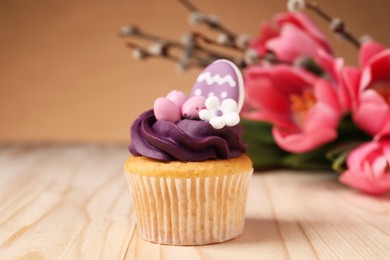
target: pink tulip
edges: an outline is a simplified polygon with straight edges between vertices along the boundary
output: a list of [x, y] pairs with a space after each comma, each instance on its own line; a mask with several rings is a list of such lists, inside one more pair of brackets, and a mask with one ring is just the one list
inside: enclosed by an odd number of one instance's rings
[[386, 139], [388, 140], [374, 141], [366, 143], [358, 147], [349, 154], [347, 160], [347, 165], [348, 169], [340, 176], [339, 181], [354, 188], [367, 193], [379, 195], [390, 191], [390, 139]]
[[322, 33], [310, 19], [304, 13], [282, 13], [284, 14], [279, 14], [274, 17], [274, 25], [267, 23], [262, 23], [260, 31], [260, 36], [252, 42], [252, 46], [260, 55], [264, 55], [268, 51], [272, 51], [280, 60], [293, 61], [298, 57], [303, 56], [314, 56], [319, 49], [331, 55], [332, 50], [329, 42]]
[[345, 81], [343, 74], [346, 69], [349, 69], [349, 67], [344, 68], [344, 60], [338, 57], [336, 58], [321, 50], [319, 50], [314, 58], [315, 62], [321, 67], [325, 74], [325, 76], [330, 83], [334, 85], [337, 93], [337, 97], [342, 110], [345, 114], [351, 111], [352, 104], [352, 96], [353, 94]]
[[281, 65], [277, 65], [272, 67], [264, 67], [258, 66], [250, 67], [245, 71], [246, 95], [246, 103], [245, 110], [242, 114], [245, 119], [268, 121], [274, 124], [272, 131], [276, 143], [282, 148], [288, 151], [297, 153], [310, 151], [337, 138], [337, 133], [336, 129], [343, 113], [339, 103], [336, 90], [329, 82], [318, 78], [312, 74], [289, 66]]
[[360, 52], [360, 56], [361, 68], [359, 72], [353, 71], [346, 71], [344, 75], [354, 96], [353, 115], [354, 123], [371, 135], [375, 135], [379, 134], [384, 135], [389, 134], [390, 126], [387, 125], [390, 124], [390, 49], [384, 49], [384, 47], [377, 43], [373, 42], [368, 42], [361, 47]]

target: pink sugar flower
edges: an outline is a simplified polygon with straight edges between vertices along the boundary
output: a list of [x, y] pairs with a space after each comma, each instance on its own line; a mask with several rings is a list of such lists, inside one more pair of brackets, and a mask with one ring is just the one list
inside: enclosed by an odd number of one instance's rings
[[260, 55], [264, 55], [268, 51], [272, 51], [281, 60], [292, 61], [301, 56], [314, 56], [319, 49], [329, 54], [332, 54], [332, 50], [329, 42], [318, 28], [305, 14], [297, 12], [298, 13], [283, 13], [275, 16], [272, 24], [265, 22], [261, 25], [260, 36], [252, 42], [252, 46]]
[[274, 124], [272, 131], [273, 136], [277, 144], [282, 148], [290, 152], [298, 153], [310, 151], [322, 145], [332, 141], [337, 137], [337, 133], [336, 129], [343, 113], [339, 103], [336, 90], [333, 85], [326, 81], [318, 78], [312, 74], [290, 66], [280, 65], [270, 67], [266, 67], [256, 66], [248, 68], [245, 72], [246, 88], [246, 102], [245, 111], [241, 114], [246, 119], [267, 121]]
[[347, 160], [347, 169], [339, 178], [340, 182], [366, 193], [378, 195], [389, 192], [390, 190], [390, 139], [385, 139], [387, 140], [375, 141], [365, 143], [358, 147], [349, 154]]

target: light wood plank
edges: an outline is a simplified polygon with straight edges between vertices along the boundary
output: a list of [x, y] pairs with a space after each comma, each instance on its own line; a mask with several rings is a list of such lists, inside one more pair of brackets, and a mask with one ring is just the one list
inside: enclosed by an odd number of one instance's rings
[[138, 237], [134, 215], [127, 184], [123, 171], [123, 163], [128, 154], [126, 147], [114, 145], [57, 145], [29, 146], [19, 145], [0, 146], [0, 259], [191, 259], [387, 259], [390, 254], [390, 196], [372, 197], [354, 191], [338, 183], [336, 174], [283, 171], [256, 173], [252, 179], [248, 199], [246, 226], [244, 234], [239, 238], [220, 244], [192, 247], [163, 246], [144, 241]]
[[[135, 221], [131, 214], [131, 207], [129, 194], [126, 181], [123, 172], [123, 162], [128, 154], [124, 147], [106, 146], [92, 146], [62, 146], [49, 147], [30, 151], [31, 156], [41, 158], [32, 164], [26, 163], [24, 169], [13, 172], [20, 177], [9, 179], [7, 185], [9, 189], [5, 195], [1, 197], [0, 210], [0, 245], [1, 255], [7, 259], [23, 258], [72, 259], [84, 257], [94, 259], [103, 256], [107, 259], [119, 259], [124, 257], [130, 240], [130, 230], [135, 228]], [[34, 155], [35, 152], [41, 155], [43, 149], [44, 158]], [[24, 163], [15, 159], [14, 164]], [[7, 170], [2, 166], [2, 172]], [[27, 181], [20, 180], [28, 177]]]

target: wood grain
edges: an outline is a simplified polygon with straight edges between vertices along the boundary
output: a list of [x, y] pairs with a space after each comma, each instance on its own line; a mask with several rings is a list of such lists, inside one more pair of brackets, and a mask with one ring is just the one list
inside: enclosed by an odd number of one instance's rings
[[220, 244], [194, 247], [182, 247], [162, 246], [143, 241], [137, 235], [135, 220], [127, 184], [122, 169], [127, 153], [126, 147], [115, 145], [39, 145], [31, 146], [17, 144], [0, 146], [0, 259], [7, 259], [274, 259], [387, 259], [390, 254], [390, 196], [372, 197], [352, 191], [338, 183], [336, 174], [282, 171], [258, 173], [252, 179], [248, 200], [246, 226], [244, 234], [237, 239]]

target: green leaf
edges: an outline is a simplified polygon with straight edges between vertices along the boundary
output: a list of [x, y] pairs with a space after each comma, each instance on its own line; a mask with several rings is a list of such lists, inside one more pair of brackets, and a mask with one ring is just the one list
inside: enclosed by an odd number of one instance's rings
[[271, 124], [264, 122], [253, 121], [245, 120], [241, 120], [240, 122], [243, 126], [245, 130], [244, 133], [244, 138], [245, 138], [257, 141], [261, 143], [270, 144], [276, 145], [274, 140], [271, 132], [272, 126]]
[[366, 133], [357, 127], [354, 123], [351, 115], [349, 114], [345, 116], [344, 116], [339, 125], [337, 130], [338, 134], [338, 137], [336, 141], [338, 143], [343, 143], [347, 140], [348, 141], [359, 141], [359, 142], [371, 140], [371, 136], [370, 136]]
[[273, 168], [279, 168], [283, 166], [282, 161], [282, 160], [286, 153], [279, 148], [275, 145], [268, 145], [252, 143], [248, 143], [248, 153], [247, 151], [248, 156], [252, 159], [253, 163], [255, 169], [260, 170], [268, 169]]
[[247, 155], [252, 159], [255, 169], [260, 170], [268, 169], [273, 168], [278, 168], [282, 167], [282, 158], [288, 153], [279, 148], [275, 143], [271, 131], [272, 125], [268, 123], [262, 122], [253, 121], [245, 120], [240, 120], [245, 129], [243, 137], [248, 146], [248, 150]]
[[322, 147], [313, 151], [305, 153], [287, 155], [283, 160], [283, 165], [289, 168], [308, 170], [327, 171], [331, 170], [331, 164], [327, 159], [325, 155], [328, 147]]
[[299, 67], [303, 67], [302, 68], [307, 70], [316, 75], [319, 77], [323, 77], [325, 76], [325, 72], [315, 61], [312, 57], [301, 57], [296, 60], [296, 61]]

